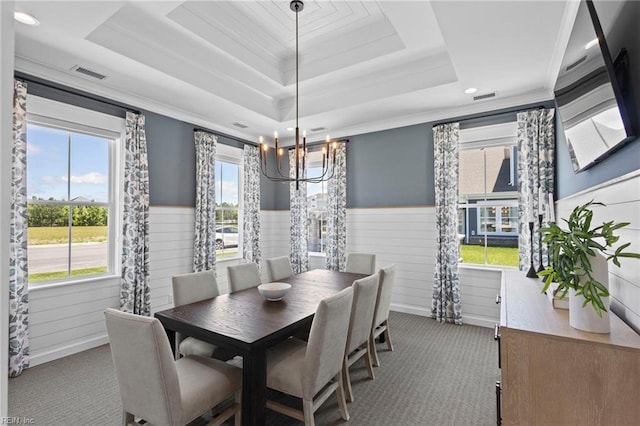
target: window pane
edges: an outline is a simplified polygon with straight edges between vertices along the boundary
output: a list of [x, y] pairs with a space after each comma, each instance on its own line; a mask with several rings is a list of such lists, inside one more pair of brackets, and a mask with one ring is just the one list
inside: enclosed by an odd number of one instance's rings
[[[72, 239], [71, 248], [71, 256], [70, 260], [72, 276], [81, 276], [107, 272], [108, 268], [108, 230], [106, 222], [106, 208], [94, 207], [74, 207], [74, 222], [71, 228]], [[82, 210], [86, 211], [90, 209], [97, 210], [103, 210], [104, 225], [85, 225], [82, 223], [95, 223], [82, 221], [76, 223], [76, 217], [75, 212]]]
[[70, 193], [71, 201], [90, 201], [107, 202], [109, 198], [109, 182], [108, 178], [109, 156], [109, 141], [106, 139], [72, 132], [70, 150], [71, 150], [70, 187]]
[[[326, 245], [327, 189], [326, 182], [318, 183], [307, 183], [308, 217], [308, 251], [316, 253], [326, 253]], [[307, 177], [319, 177], [322, 173], [322, 167], [309, 167], [307, 170]]]
[[238, 207], [239, 203], [239, 165], [220, 161], [216, 162], [216, 179], [215, 188], [216, 206], [227, 207]]
[[517, 183], [514, 178], [515, 174], [513, 167], [517, 163], [514, 159], [515, 151], [512, 146], [490, 146], [492, 141], [488, 141], [488, 146], [469, 149], [462, 149], [459, 153], [459, 231], [463, 236], [461, 242], [461, 256], [464, 263], [486, 264], [506, 266], [518, 266], [517, 192]]
[[29, 124], [27, 124], [27, 194], [29, 199], [52, 200], [67, 200], [68, 190], [67, 184], [68, 166], [68, 144], [69, 132], [52, 128]]
[[233, 257], [238, 256], [239, 252], [240, 230], [238, 226], [239, 222], [239, 165], [222, 161], [216, 161], [216, 180], [215, 184], [216, 198], [216, 209], [215, 213], [216, 227], [216, 257]]
[[[33, 226], [29, 217], [30, 224], [28, 228], [28, 262], [29, 274], [28, 279], [30, 283], [49, 280], [61, 279], [68, 276], [69, 254], [69, 228], [66, 226]], [[46, 206], [29, 206], [30, 210], [34, 207], [38, 207], [40, 211], [46, 211], [49, 213], [57, 214], [59, 209]]]

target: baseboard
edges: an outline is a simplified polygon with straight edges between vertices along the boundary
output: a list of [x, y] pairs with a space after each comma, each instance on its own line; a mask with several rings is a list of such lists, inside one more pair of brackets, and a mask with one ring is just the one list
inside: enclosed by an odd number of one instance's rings
[[30, 355], [30, 367], [32, 367], [77, 353], [91, 349], [108, 343], [108, 337], [105, 333], [104, 335], [83, 341], [78, 342], [74, 344], [45, 352]]
[[494, 329], [495, 325], [499, 323], [499, 319], [494, 319], [485, 317], [469, 316], [463, 314], [463, 324], [468, 325], [480, 326], [481, 327], [490, 328]]
[[403, 305], [399, 304], [395, 304], [391, 303], [390, 310], [398, 312], [406, 313], [420, 316], [431, 317], [431, 313], [430, 309], [423, 308], [419, 307]]

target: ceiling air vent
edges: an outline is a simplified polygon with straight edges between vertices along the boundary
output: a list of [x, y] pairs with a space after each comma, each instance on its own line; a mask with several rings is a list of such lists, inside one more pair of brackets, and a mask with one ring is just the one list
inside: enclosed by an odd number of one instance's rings
[[100, 80], [107, 78], [107, 76], [78, 65], [72, 67], [71, 70], [84, 75]]
[[491, 98], [496, 96], [496, 93], [494, 92], [486, 94], [473, 97], [474, 101], [476, 101]]
[[567, 72], [573, 69], [579, 65], [587, 60], [587, 56], [585, 55], [573, 63], [568, 65], [565, 69]]
[[248, 127], [249, 126], [239, 122], [234, 122], [234, 123], [231, 124], [235, 126], [236, 126], [236, 127], [244, 129]]
[[311, 128], [310, 131], [315, 132], [322, 131], [326, 129], [323, 127], [317, 127], [315, 128]]

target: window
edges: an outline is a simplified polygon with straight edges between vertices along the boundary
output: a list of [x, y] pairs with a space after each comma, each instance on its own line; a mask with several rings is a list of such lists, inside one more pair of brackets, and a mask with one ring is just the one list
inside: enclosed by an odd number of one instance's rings
[[27, 119], [27, 139], [28, 253], [29, 283], [33, 285], [45, 283], [77, 280], [93, 276], [115, 274], [116, 242], [115, 231], [118, 214], [116, 207], [115, 181], [118, 145], [124, 120], [75, 107], [34, 97], [29, 97], [30, 112]]
[[[326, 255], [327, 208], [327, 199], [328, 195], [327, 188], [327, 182], [322, 182], [318, 183], [307, 183], [308, 217], [308, 252], [316, 255], [321, 254]], [[307, 169], [307, 177], [319, 177], [322, 173], [322, 151], [317, 151], [309, 153], [309, 163]]]
[[461, 262], [466, 263], [495, 265], [500, 266], [518, 266], [518, 210], [516, 172], [516, 129], [515, 122], [461, 130], [460, 135], [459, 168], [459, 228], [461, 248]]
[[242, 166], [240, 162], [242, 157], [242, 150], [218, 143], [217, 148], [218, 153], [215, 166], [215, 195], [216, 205], [215, 210], [216, 232], [216, 255], [217, 259], [235, 258], [241, 255], [242, 227], [241, 226], [241, 200]]

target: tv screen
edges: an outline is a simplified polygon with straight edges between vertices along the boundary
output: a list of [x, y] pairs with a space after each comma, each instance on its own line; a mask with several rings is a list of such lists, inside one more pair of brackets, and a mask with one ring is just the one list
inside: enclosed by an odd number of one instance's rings
[[634, 125], [630, 116], [630, 106], [625, 102], [623, 92], [626, 77], [624, 69], [627, 64], [626, 51], [622, 50], [618, 55], [616, 61], [612, 60], [599, 16], [606, 17], [608, 27], [612, 29], [623, 8], [625, 2], [603, 2], [597, 10], [592, 2], [587, 0], [580, 3], [577, 15], [554, 91], [559, 114], [568, 145], [574, 171], [581, 171], [594, 165], [635, 137]]

